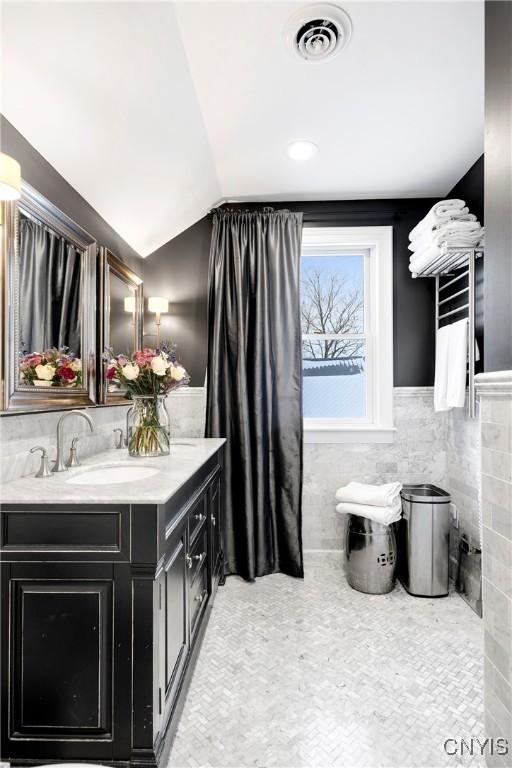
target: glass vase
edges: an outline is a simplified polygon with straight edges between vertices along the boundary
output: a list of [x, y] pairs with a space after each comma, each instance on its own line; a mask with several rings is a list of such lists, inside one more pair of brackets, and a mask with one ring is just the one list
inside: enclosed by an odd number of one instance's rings
[[156, 396], [133, 396], [133, 406], [128, 415], [128, 448], [130, 456], [153, 457], [170, 454], [170, 422], [165, 402], [166, 395], [158, 395]]

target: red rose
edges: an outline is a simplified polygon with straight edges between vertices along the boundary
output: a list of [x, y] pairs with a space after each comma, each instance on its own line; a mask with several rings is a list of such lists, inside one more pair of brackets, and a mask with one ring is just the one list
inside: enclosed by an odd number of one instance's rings
[[111, 380], [115, 378], [116, 374], [116, 368], [113, 366], [111, 366], [107, 369], [106, 374], [106, 378], [107, 380]]
[[59, 377], [69, 381], [73, 380], [75, 377], [75, 373], [71, 368], [64, 366], [58, 368], [57, 373]]

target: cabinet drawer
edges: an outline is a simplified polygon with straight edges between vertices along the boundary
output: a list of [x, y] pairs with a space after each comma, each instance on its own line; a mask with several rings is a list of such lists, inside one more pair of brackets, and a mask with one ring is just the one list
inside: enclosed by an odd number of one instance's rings
[[208, 601], [208, 572], [206, 560], [200, 569], [194, 582], [190, 587], [189, 592], [190, 618], [190, 628], [191, 638], [195, 635], [200, 623], [200, 618]]
[[189, 520], [188, 524], [189, 528], [189, 540], [192, 544], [203, 528], [205, 526], [207, 517], [205, 507], [205, 500], [203, 496], [195, 506], [189, 515]]
[[201, 570], [206, 563], [207, 559], [208, 544], [207, 527], [203, 525], [199, 534], [191, 546], [187, 558], [187, 563], [189, 570], [189, 584], [192, 585], [198, 576]]
[[119, 508], [91, 508], [17, 509], [7, 509], [2, 509], [1, 544], [5, 550], [32, 550], [57, 552], [92, 551], [122, 552], [122, 530], [123, 510]]

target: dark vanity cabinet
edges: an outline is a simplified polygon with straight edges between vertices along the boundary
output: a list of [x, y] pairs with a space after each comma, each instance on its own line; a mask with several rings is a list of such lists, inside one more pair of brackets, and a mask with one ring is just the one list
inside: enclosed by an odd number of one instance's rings
[[5, 504], [1, 507], [2, 565], [2, 699], [1, 703], [2, 761], [23, 764], [66, 761], [129, 763], [136, 766], [165, 765], [189, 680], [222, 571], [221, 525], [222, 521], [222, 449], [212, 456], [165, 504], [61, 504], [49, 505]]

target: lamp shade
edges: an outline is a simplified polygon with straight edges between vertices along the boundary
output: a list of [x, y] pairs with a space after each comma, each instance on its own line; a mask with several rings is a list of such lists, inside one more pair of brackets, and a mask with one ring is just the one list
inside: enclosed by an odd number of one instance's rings
[[135, 297], [133, 296], [129, 296], [124, 298], [124, 310], [127, 312], [134, 313], [136, 310], [135, 301]]
[[168, 307], [169, 303], [166, 298], [158, 297], [148, 297], [148, 308], [150, 312], [159, 313], [159, 314], [168, 312]]
[[21, 170], [20, 165], [15, 159], [4, 153], [0, 153], [0, 200], [8, 201], [20, 199], [21, 194]]

